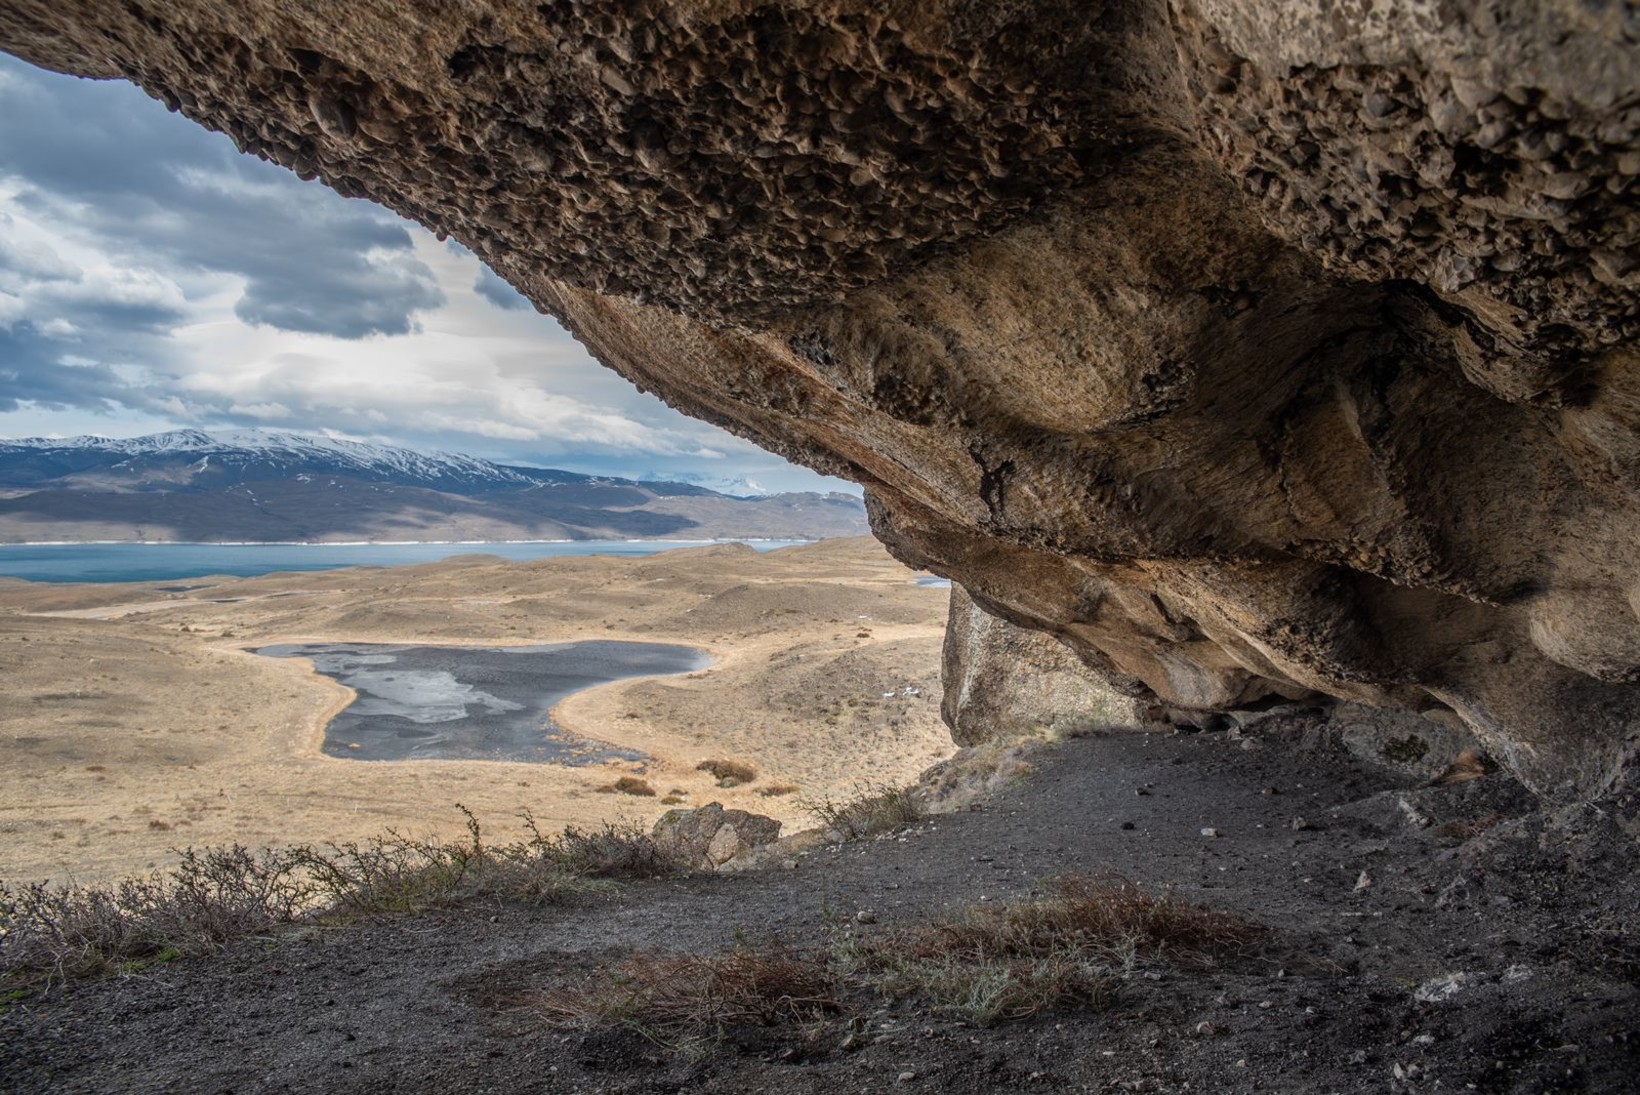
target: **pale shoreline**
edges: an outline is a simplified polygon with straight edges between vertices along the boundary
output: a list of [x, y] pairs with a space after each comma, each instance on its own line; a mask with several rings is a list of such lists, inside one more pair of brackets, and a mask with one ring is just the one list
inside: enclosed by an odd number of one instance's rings
[[[0, 588], [0, 662], [10, 670], [0, 732], [16, 762], [0, 803], [0, 879], [110, 879], [171, 861], [170, 848], [241, 841], [251, 846], [365, 839], [386, 829], [453, 836], [461, 828], [456, 802], [474, 810], [497, 835], [517, 831], [517, 811], [530, 809], [544, 826], [589, 825], [624, 816], [644, 825], [668, 807], [658, 800], [672, 792], [691, 806], [715, 800], [806, 826], [804, 801], [848, 794], [860, 772], [902, 783], [954, 750], [938, 716], [937, 674], [947, 595], [920, 586], [872, 540], [827, 541], [765, 553], [731, 543], [641, 556], [568, 556], [518, 563], [473, 560], [224, 579], [197, 596], [157, 591], [159, 585], [10, 583]], [[656, 761], [573, 768], [550, 764], [452, 760], [361, 761], [322, 753], [325, 727], [353, 693], [297, 659], [265, 658], [250, 649], [282, 642], [352, 642], [450, 646], [521, 646], [589, 639], [682, 643], [710, 654], [712, 667], [678, 676], [630, 678], [577, 692], [554, 705], [550, 718], [568, 732], [644, 753]], [[714, 756], [750, 762], [761, 774], [750, 786], [725, 789], [694, 766]], [[658, 793], [653, 799], [599, 793], [596, 788], [639, 769]], [[773, 797], [758, 793], [782, 784], [798, 790]], [[920, 694], [884, 699], [904, 686]]]

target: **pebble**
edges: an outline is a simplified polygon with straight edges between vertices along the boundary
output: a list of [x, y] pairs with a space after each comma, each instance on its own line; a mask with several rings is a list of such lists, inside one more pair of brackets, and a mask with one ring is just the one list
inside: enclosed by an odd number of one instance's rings
[[908, 1083], [914, 1081], [917, 1077], [917, 1073], [913, 1071], [902, 1071], [898, 1076], [898, 1082], [903, 1083]]
[[862, 909], [855, 914], [855, 921], [862, 924], [872, 924], [876, 922], [877, 916], [872, 910]]
[[1374, 884], [1374, 880], [1366, 870], [1362, 870], [1354, 886], [1354, 892], [1359, 893], [1365, 891]]
[[1135, 823], [1131, 821], [1125, 821], [1120, 824], [1120, 829], [1126, 831], [1135, 829]]
[[1218, 829], [1209, 827], [1205, 827], [1200, 830], [1200, 836], [1211, 838], [1217, 838], [1222, 835]]
[[1311, 828], [1310, 824], [1304, 817], [1295, 817], [1290, 824], [1291, 829], [1298, 831], [1303, 831]]

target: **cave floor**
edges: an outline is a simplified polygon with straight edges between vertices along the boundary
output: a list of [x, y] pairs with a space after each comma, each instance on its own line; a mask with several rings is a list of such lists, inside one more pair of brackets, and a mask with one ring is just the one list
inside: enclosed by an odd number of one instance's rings
[[[812, 851], [792, 868], [644, 883], [558, 907], [476, 906], [244, 944], [214, 958], [188, 959], [15, 1002], [0, 1017], [0, 1090], [7, 1092], [807, 1092], [1186, 1091], [1211, 1092], [1631, 1092], [1640, 1073], [1640, 946], [1634, 935], [1637, 849], [1607, 808], [1543, 813], [1505, 776], [1411, 788], [1315, 741], [1303, 726], [1265, 724], [1249, 739], [1229, 734], [1096, 736], [1066, 741], [1039, 754], [1032, 774], [975, 808], [935, 818], [896, 836]], [[980, 1027], [906, 1003], [867, 1000], [854, 1024], [735, 1031], [706, 1053], [666, 1048], [630, 1030], [568, 1031], [547, 1025], [534, 1001], [554, 989], [598, 980], [634, 952], [720, 952], [748, 939], [818, 947], [840, 932], [881, 933], [972, 904], [1029, 894], [1055, 875], [1116, 873], [1145, 887], [1254, 917], [1272, 930], [1254, 951], [1208, 970], [1136, 967], [1105, 1006]]]

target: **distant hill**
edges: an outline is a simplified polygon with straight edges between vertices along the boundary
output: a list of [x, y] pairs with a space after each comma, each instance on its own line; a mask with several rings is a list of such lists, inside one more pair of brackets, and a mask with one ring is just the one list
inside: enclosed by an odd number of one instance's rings
[[631, 480], [498, 464], [473, 457], [258, 430], [211, 431], [181, 430], [132, 439], [99, 438], [0, 440], [0, 541], [403, 541], [646, 538], [706, 539], [727, 538], [813, 539], [868, 533], [862, 501], [848, 494], [789, 493], [737, 498], [690, 483]]

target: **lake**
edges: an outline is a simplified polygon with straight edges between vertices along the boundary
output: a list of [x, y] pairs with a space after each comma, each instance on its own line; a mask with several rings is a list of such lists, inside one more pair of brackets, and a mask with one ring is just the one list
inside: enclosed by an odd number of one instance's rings
[[257, 649], [263, 656], [309, 659], [315, 670], [356, 691], [356, 699], [327, 725], [322, 751], [328, 755], [363, 760], [446, 759], [508, 761], [586, 765], [618, 760], [647, 760], [643, 754], [578, 737], [555, 725], [548, 716], [552, 707], [567, 696], [590, 687], [632, 677], [686, 673], [706, 668], [711, 659], [704, 651], [679, 645], [598, 640], [518, 647], [448, 647], [339, 643], [279, 644]]
[[[279, 571], [313, 571], [355, 566], [393, 566], [434, 562], [457, 555], [488, 554], [515, 561], [571, 556], [602, 555], [641, 556], [678, 548], [704, 546], [718, 541], [629, 541], [591, 540], [542, 542], [287, 544], [116, 543], [0, 545], [0, 576], [44, 582], [151, 582], [219, 575], [251, 577]], [[790, 546], [806, 541], [745, 541], [760, 552]]]

